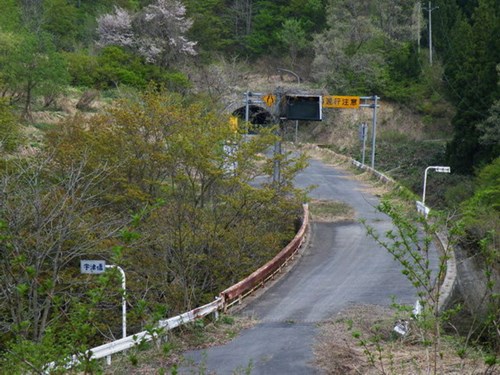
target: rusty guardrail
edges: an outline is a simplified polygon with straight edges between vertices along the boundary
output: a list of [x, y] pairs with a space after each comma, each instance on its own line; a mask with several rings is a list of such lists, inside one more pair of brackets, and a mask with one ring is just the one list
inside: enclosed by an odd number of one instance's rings
[[309, 223], [309, 209], [307, 204], [303, 204], [303, 219], [301, 227], [291, 242], [283, 249], [271, 260], [244, 279], [223, 291], [220, 294], [224, 302], [224, 310], [225, 310], [236, 302], [241, 303], [241, 299], [252, 292], [263, 284], [281, 270], [296, 253], [298, 251], [304, 240], [306, 231]]

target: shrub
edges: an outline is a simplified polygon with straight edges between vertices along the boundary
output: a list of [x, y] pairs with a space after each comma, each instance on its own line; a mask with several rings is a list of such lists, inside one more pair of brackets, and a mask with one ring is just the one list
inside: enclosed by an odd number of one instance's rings
[[6, 100], [0, 100], [0, 152], [11, 152], [15, 150], [19, 144], [21, 140], [21, 135], [18, 124], [16, 122], [15, 117], [10, 106], [8, 105]]

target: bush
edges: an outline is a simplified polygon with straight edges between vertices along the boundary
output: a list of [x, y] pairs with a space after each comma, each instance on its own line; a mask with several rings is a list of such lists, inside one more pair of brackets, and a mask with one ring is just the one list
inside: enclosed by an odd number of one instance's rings
[[78, 86], [91, 87], [95, 84], [96, 80], [96, 71], [98, 64], [96, 57], [90, 55], [85, 51], [78, 51], [80, 52], [66, 53], [64, 55], [68, 65], [68, 70], [71, 77], [71, 84], [74, 86]]
[[19, 130], [19, 126], [16, 121], [14, 115], [10, 106], [8, 105], [6, 100], [0, 100], [0, 152], [12, 152], [17, 148], [21, 141], [21, 134]]
[[69, 66], [68, 68], [71, 78], [71, 85], [92, 88], [97, 88], [102, 90], [113, 89], [123, 85], [129, 86], [140, 90], [145, 89], [150, 82], [154, 82], [159, 87], [163, 87], [171, 91], [183, 91], [190, 87], [189, 79], [182, 73], [175, 71], [170, 71], [158, 66], [145, 63], [142, 58], [131, 53], [120, 47], [114, 46], [109, 46], [102, 49], [98, 56], [93, 56], [89, 55], [84, 51], [69, 53], [65, 53], [65, 58]]

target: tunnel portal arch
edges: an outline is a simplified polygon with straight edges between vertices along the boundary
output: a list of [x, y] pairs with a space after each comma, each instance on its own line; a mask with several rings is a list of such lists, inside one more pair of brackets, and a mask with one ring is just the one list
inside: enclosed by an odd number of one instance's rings
[[[250, 134], [255, 134], [259, 128], [266, 127], [271, 127], [273, 124], [273, 117], [270, 112], [266, 109], [256, 105], [249, 105], [249, 122], [254, 126], [249, 131]], [[232, 115], [244, 121], [246, 116], [246, 106], [238, 108], [232, 112]]]

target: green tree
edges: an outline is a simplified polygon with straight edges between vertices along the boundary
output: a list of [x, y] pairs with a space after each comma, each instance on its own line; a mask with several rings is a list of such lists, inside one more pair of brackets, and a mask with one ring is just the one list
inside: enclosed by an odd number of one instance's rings
[[326, 16], [325, 8], [326, 9], [327, 0], [292, 0], [286, 8], [286, 14], [290, 17], [300, 20], [308, 37], [315, 33], [322, 31], [325, 26]]
[[[272, 183], [257, 188], [251, 184], [256, 175], [272, 175], [272, 161], [259, 156], [276, 140], [274, 135], [265, 133], [250, 142], [241, 142], [241, 136], [229, 127], [229, 120], [218, 113], [213, 102], [201, 97], [186, 98], [170, 93], [158, 93], [150, 90], [136, 100], [125, 100], [101, 116], [95, 116], [90, 122], [80, 117], [68, 122], [52, 132], [49, 141], [55, 150], [58, 163], [63, 166], [79, 158], [87, 150], [89, 171], [104, 163], [114, 166], [108, 180], [114, 184], [108, 191], [109, 204], [117, 210], [140, 211], [145, 205], [157, 208], [146, 214], [135, 230], [140, 235], [131, 242], [123, 255], [126, 262], [135, 271], [131, 277], [130, 295], [141, 295], [153, 305], [158, 302], [169, 306], [175, 311], [181, 311], [212, 299], [220, 290], [234, 282], [271, 257], [293, 234], [294, 222], [285, 218], [298, 216], [303, 195], [291, 186], [294, 174], [304, 165], [302, 160], [290, 159], [288, 163], [283, 162], [283, 180], [279, 190]], [[151, 286], [145, 294], [142, 289], [146, 283]], [[139, 269], [133, 264], [142, 264]]]
[[480, 144], [493, 149], [493, 155], [500, 155], [500, 100], [497, 100], [490, 109], [489, 113], [489, 117], [482, 123], [478, 124], [478, 129], [481, 133], [479, 140]]
[[383, 52], [383, 36], [378, 27], [371, 21], [372, 15], [368, 1], [363, 1], [355, 4], [342, 0], [331, 2], [327, 10], [327, 29], [322, 33], [316, 36], [314, 42], [315, 58], [313, 64], [315, 78], [328, 84], [332, 89], [342, 93], [358, 93], [380, 91], [384, 75], [383, 66], [384, 59]]
[[191, 40], [196, 40], [203, 56], [209, 56], [217, 52], [231, 51], [234, 45], [236, 37], [232, 32], [231, 25], [228, 18], [223, 16], [228, 12], [226, 1], [222, 0], [207, 0], [202, 2], [194, 0], [185, 1], [188, 12], [188, 16], [193, 20], [193, 25], [188, 33]]
[[360, 1], [355, 4], [344, 0], [335, 0], [330, 2], [327, 8], [326, 29], [314, 37], [315, 56], [313, 63], [313, 76], [318, 80], [325, 83], [338, 92], [357, 94], [377, 93], [393, 99], [409, 101], [417, 90], [420, 78], [421, 66], [417, 52], [415, 25], [414, 2], [400, 1], [381, 1], [376, 3], [369, 1]]
[[[387, 196], [378, 207], [379, 211], [384, 213], [391, 218], [394, 228], [389, 230], [382, 234], [378, 233], [363, 221], [368, 234], [383, 248], [387, 250], [402, 267], [402, 272], [415, 288], [422, 311], [418, 314], [414, 313], [412, 325], [419, 330], [418, 336], [422, 343], [429, 347], [428, 357], [423, 370], [428, 373], [439, 374], [442, 358], [441, 351], [442, 345], [441, 332], [443, 324], [446, 320], [446, 314], [442, 314], [441, 281], [446, 273], [447, 261], [452, 248], [447, 245], [443, 249], [435, 265], [432, 260], [433, 244], [435, 234], [443, 224], [436, 215], [434, 222], [432, 222], [423, 216], [413, 212], [409, 213], [401, 202], [396, 203]], [[451, 243], [451, 237], [446, 242]]]
[[476, 265], [477, 269], [482, 271], [482, 275], [473, 275], [477, 282], [474, 298], [467, 300], [465, 304], [474, 321], [478, 323], [474, 330], [468, 333], [468, 338], [476, 342], [487, 343], [497, 354], [499, 349], [500, 325], [499, 319], [500, 315], [500, 272], [497, 266], [500, 261], [499, 245], [500, 239], [500, 183], [500, 157], [497, 157], [494, 161], [480, 170], [475, 180], [475, 188], [474, 195], [463, 203], [461, 208], [463, 231], [460, 244], [467, 255]]
[[0, 15], [0, 32], [15, 31], [19, 29], [20, 23], [20, 9], [18, 5], [16, 0], [3, 0], [1, 5], [3, 10]]
[[79, 25], [78, 20], [78, 10], [71, 4], [64, 0], [50, 0], [45, 2], [44, 7], [44, 21], [42, 27], [42, 29], [51, 35], [57, 50], [61, 50], [70, 51], [75, 49], [77, 43], [76, 39], [78, 32]]
[[71, 284], [78, 260], [100, 250], [105, 242], [116, 235], [127, 221], [118, 215], [102, 209], [105, 181], [109, 173], [104, 166], [87, 173], [84, 158], [64, 166], [56, 165], [50, 156], [39, 154], [36, 160], [12, 161], [0, 177], [0, 184], [3, 194], [0, 210], [0, 296], [1, 335], [18, 335], [23, 338], [35, 341], [40, 341], [48, 327], [59, 318], [59, 313], [54, 311], [55, 305], [69, 303]]
[[[6, 92], [10, 95], [12, 101], [20, 101], [23, 105], [23, 117], [31, 121], [32, 105], [37, 97], [50, 94], [60, 93], [69, 80], [69, 76], [66, 69], [64, 60], [60, 54], [56, 52], [49, 35], [42, 33], [38, 35], [26, 33], [22, 33], [15, 35], [3, 34], [0, 43], [0, 68], [6, 88]], [[10, 40], [16, 43], [5, 42]]]
[[303, 26], [301, 21], [296, 19], [287, 19], [283, 24], [282, 29], [278, 33], [278, 38], [284, 45], [288, 49], [291, 67], [294, 68], [295, 64], [298, 54], [306, 48], [308, 44], [306, 37], [306, 33]]
[[457, 112], [453, 120], [454, 130], [453, 140], [448, 144], [448, 155], [452, 166], [458, 171], [464, 173], [472, 173], [474, 168], [490, 161], [495, 157], [495, 149], [481, 144], [479, 140], [481, 135], [477, 125], [485, 120], [489, 109], [500, 96], [496, 67], [500, 60], [500, 48], [497, 36], [500, 31], [500, 5], [494, 1], [483, 0], [479, 2], [473, 13], [470, 21], [464, 16], [459, 16], [450, 37], [450, 52], [446, 54], [445, 67], [446, 79], [453, 99], [457, 106]]
[[280, 2], [261, 1], [255, 7], [256, 11], [252, 18], [252, 26], [250, 31], [244, 38], [244, 47], [248, 53], [252, 54], [255, 57], [267, 53], [276, 54], [276, 49], [279, 45], [279, 40], [276, 31], [279, 30], [285, 19]]

